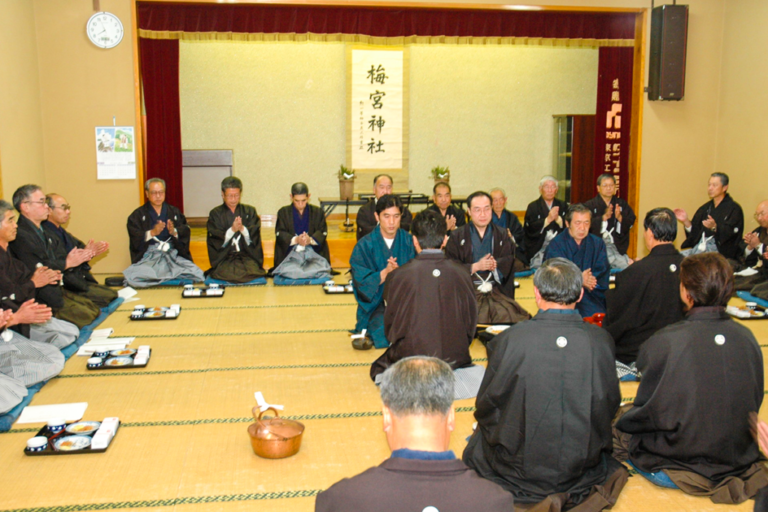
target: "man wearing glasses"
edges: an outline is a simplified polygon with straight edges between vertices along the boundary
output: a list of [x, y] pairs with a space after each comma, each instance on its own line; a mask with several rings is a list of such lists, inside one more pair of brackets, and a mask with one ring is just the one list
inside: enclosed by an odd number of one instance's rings
[[753, 218], [758, 222], [758, 227], [752, 231], [744, 235], [741, 245], [742, 254], [740, 258], [746, 268], [735, 274], [735, 285], [737, 290], [745, 290], [761, 298], [768, 298], [768, 201], [763, 201], [757, 205]]
[[[86, 245], [68, 232], [64, 227], [70, 220], [71, 208], [63, 196], [54, 193], [45, 195], [49, 211], [48, 219], [41, 224], [47, 235], [57, 238], [56, 251], [58, 258], [65, 258], [68, 253], [75, 249], [84, 249], [88, 251], [95, 257], [107, 251], [109, 247], [108, 243], [103, 241], [95, 242], [91, 238]], [[63, 275], [63, 279], [65, 288], [88, 298], [100, 307], [105, 307], [117, 297], [117, 292], [112, 289], [97, 283], [90, 271], [91, 267], [87, 261], [68, 269]]]
[[204, 280], [203, 272], [193, 263], [189, 248], [191, 232], [184, 216], [178, 208], [165, 202], [166, 185], [164, 180], [157, 178], [146, 180], [145, 187], [146, 203], [135, 210], [128, 218], [127, 227], [129, 235], [131, 260], [133, 264], [123, 273], [130, 286], [145, 287], [159, 285], [172, 280], [188, 280], [194, 282], [200, 282]]
[[[24, 263], [31, 272], [40, 266], [64, 273], [90, 260], [94, 254], [92, 250], [76, 248], [67, 253], [58, 249], [59, 240], [44, 231], [42, 224], [48, 217], [49, 211], [44, 194], [39, 186], [30, 184], [18, 188], [13, 195], [13, 205], [20, 214], [16, 239], [9, 244], [12, 254]], [[36, 300], [51, 307], [55, 317], [72, 323], [81, 328], [91, 323], [100, 313], [99, 308], [89, 299], [68, 290], [58, 283], [37, 288], [35, 295]]]

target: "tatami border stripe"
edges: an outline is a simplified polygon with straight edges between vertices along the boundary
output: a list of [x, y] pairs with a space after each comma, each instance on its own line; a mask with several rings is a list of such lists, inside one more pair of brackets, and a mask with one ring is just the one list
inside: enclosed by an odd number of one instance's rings
[[[140, 427], [179, 426], [188, 426], [214, 424], [229, 424], [248, 423], [253, 422], [253, 417], [235, 417], [231, 418], [208, 418], [184, 420], [153, 421], [141, 422], [122, 422], [119, 428]], [[366, 411], [342, 413], [309, 414], [305, 415], [281, 416], [281, 418], [299, 421], [334, 419], [342, 419], [376, 417], [382, 415], [381, 410], [375, 411]], [[7, 432], [0, 432], [0, 434], [11, 434], [18, 433], [35, 432], [39, 431], [39, 427], [35, 428], [14, 429]], [[459, 413], [470, 412], [475, 412], [475, 406], [457, 407], [455, 411]]]
[[[100, 371], [78, 374], [57, 375], [54, 379], [83, 378], [121, 376], [162, 375], [199, 373], [222, 372], [250, 370], [273, 370], [296, 369], [336, 368], [359, 367], [368, 367], [372, 363], [364, 362], [353, 362], [349, 363], [337, 363], [294, 365], [277, 365], [255, 366], [213, 368], [170, 370], [144, 371], [129, 372], [111, 371]], [[472, 362], [486, 362], [488, 358], [476, 358]]]
[[[185, 306], [181, 309], [188, 311], [189, 310], [214, 310], [219, 309], [223, 310], [228, 309], [265, 309], [290, 308], [313, 307], [324, 307], [347, 306], [356, 306], [357, 302], [352, 303], [325, 303], [303, 304], [293, 304], [253, 305], [231, 306], [220, 306], [198, 307], [189, 307]], [[116, 312], [128, 312], [133, 311], [133, 309], [117, 309]]]
[[316, 489], [307, 490], [238, 494], [203, 496], [194, 496], [157, 500], [131, 501], [82, 504], [12, 509], [1, 510], [0, 512], [71, 512], [138, 508], [165, 507], [188, 504], [198, 504], [245, 501], [268, 500], [315, 497], [321, 490]]
[[167, 334], [126, 334], [120, 333], [118, 337], [151, 338], [173, 338], [196, 337], [236, 336], [246, 336], [288, 334], [304, 334], [327, 333], [337, 333], [341, 332], [349, 334], [349, 328], [340, 328], [338, 329], [300, 330], [280, 331], [263, 331], [241, 332], [204, 333], [189, 333]]

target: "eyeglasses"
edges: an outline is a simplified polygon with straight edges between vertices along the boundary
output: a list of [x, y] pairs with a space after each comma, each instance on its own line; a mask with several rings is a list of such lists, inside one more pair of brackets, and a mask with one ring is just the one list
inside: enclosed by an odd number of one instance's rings
[[753, 216], [753, 218], [757, 220], [758, 219], [767, 215], [768, 215], [768, 212], [762, 211], [760, 212], [756, 212]]
[[165, 194], [165, 190], [161, 190], [157, 191], [157, 190], [155, 191], [149, 191], [148, 194], [154, 196], [160, 196]]
[[69, 211], [71, 210], [71, 206], [67, 204], [63, 204], [61, 205], [52, 207], [52, 209], [54, 209], [58, 208], [64, 211]]
[[22, 202], [26, 203], [40, 205], [38, 206], [46, 205], [46, 200], [44, 199], [42, 199], [38, 201], [27, 200]]

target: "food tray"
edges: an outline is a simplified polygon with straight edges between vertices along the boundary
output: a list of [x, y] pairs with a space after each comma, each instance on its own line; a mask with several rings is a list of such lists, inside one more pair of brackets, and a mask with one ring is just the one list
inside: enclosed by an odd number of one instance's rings
[[766, 308], [756, 305], [754, 311], [758, 313], [762, 313], [762, 315], [760, 316], [740, 317], [733, 313], [734, 309], [737, 309], [744, 312], [747, 308], [736, 308], [733, 306], [728, 306], [725, 311], [731, 316], [736, 319], [745, 321], [760, 320], [764, 320], [768, 319], [768, 314]]
[[199, 288], [195, 288], [191, 289], [187, 288], [182, 291], [182, 298], [219, 298], [223, 297], [225, 292], [225, 288], [221, 287], [214, 288], [208, 287], [203, 287]]
[[[48, 445], [44, 451], [30, 451], [25, 447], [23, 450], [25, 455], [30, 456], [70, 455], [92, 453], [102, 453], [107, 451], [112, 444], [120, 429], [121, 422], [118, 422], [118, 426], [112, 439], [105, 449], [94, 449], [89, 446], [83, 449], [68, 451], [60, 451], [53, 448], [53, 443], [58, 439], [73, 435], [65, 430], [57, 434], [53, 434], [49, 431], [47, 426], [43, 426], [35, 436], [41, 436], [49, 438]], [[92, 438], [96, 431], [87, 434], [79, 434], [80, 436]]]
[[135, 321], [158, 320], [175, 320], [181, 314], [181, 308], [179, 308], [178, 313], [171, 316], [167, 314], [172, 310], [168, 307], [155, 307], [153, 308], [134, 309], [130, 315], [130, 320]]
[[95, 367], [91, 367], [86, 364], [87, 370], [101, 371], [102, 370], [119, 370], [131, 368], [142, 368], [146, 367], [151, 359], [152, 350], [150, 348], [148, 357], [146, 363], [142, 364], [137, 364], [133, 363], [120, 365], [107, 365], [106, 362], [110, 359], [117, 357], [134, 359], [138, 353], [138, 350], [132, 354], [121, 356], [112, 356], [111, 354], [105, 358], [101, 366]]

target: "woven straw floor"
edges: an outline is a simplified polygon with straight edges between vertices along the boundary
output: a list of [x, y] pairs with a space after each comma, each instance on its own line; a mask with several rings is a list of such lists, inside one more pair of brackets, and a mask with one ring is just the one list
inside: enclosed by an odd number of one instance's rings
[[[0, 512], [24, 510], [47, 512], [121, 509], [195, 512], [248, 510], [313, 511], [315, 495], [335, 482], [381, 462], [389, 453], [381, 427], [380, 401], [367, 369], [381, 351], [352, 351], [347, 330], [354, 325], [355, 305], [352, 295], [328, 296], [318, 287], [274, 287], [271, 283], [265, 286], [229, 288], [222, 299], [182, 299], [179, 287], [139, 291], [140, 303], [150, 306], [183, 305], [180, 317], [174, 321], [130, 322], [127, 314], [137, 302], [126, 303], [102, 325], [115, 328], [115, 336], [137, 336], [134, 345], [151, 344], [153, 357], [146, 369], [88, 372], [83, 357], [70, 358], [62, 374], [48, 383], [33, 400], [33, 405], [88, 401], [85, 419], [97, 420], [117, 415], [124, 424], [107, 453], [48, 457], [28, 457], [23, 454], [24, 443], [40, 426], [19, 424], [0, 438]], [[304, 422], [307, 428], [300, 453], [288, 460], [259, 459], [252, 451], [246, 429], [250, 423], [255, 391], [262, 391], [269, 402], [285, 405], [285, 415]], [[614, 510], [717, 511], [752, 510], [752, 501], [738, 506], [713, 505], [709, 500], [657, 488], [637, 475], [631, 478]], [[450, 447], [460, 456], [472, 427], [474, 400], [457, 401], [457, 424]], [[518, 299], [529, 311], [535, 312], [531, 279], [522, 279]], [[768, 323], [755, 321], [749, 323], [762, 345], [768, 344]], [[485, 348], [476, 340], [470, 351], [479, 364], [485, 364]], [[637, 384], [621, 384], [625, 401], [633, 398]]]

